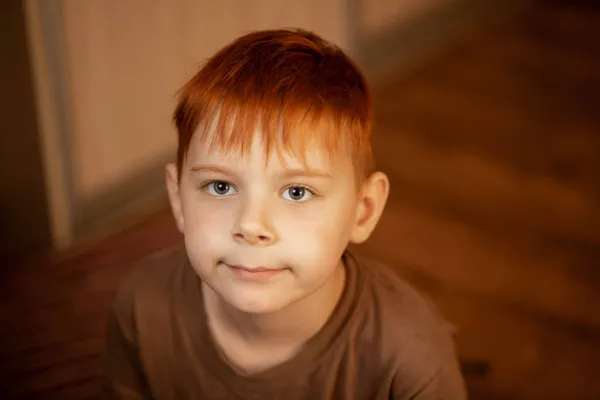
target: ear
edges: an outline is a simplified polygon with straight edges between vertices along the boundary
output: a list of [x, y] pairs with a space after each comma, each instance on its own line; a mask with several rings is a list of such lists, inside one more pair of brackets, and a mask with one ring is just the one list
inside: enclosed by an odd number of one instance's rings
[[390, 184], [386, 175], [381, 172], [374, 172], [363, 184], [359, 196], [359, 203], [356, 212], [356, 221], [351, 235], [350, 242], [357, 244], [366, 241], [373, 231], [377, 224], [383, 211], [388, 197]]
[[165, 167], [165, 180], [172, 212], [175, 219], [176, 224], [180, 232], [183, 232], [184, 224], [184, 220], [182, 208], [179, 183], [177, 167], [175, 164], [171, 163]]

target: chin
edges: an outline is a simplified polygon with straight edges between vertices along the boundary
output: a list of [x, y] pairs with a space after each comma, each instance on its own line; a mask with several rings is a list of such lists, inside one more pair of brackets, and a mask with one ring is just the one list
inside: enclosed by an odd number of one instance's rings
[[251, 314], [265, 314], [274, 313], [282, 310], [287, 307], [292, 303], [291, 299], [275, 298], [272, 296], [266, 296], [265, 293], [259, 294], [255, 296], [242, 295], [238, 293], [233, 295], [225, 297], [224, 298], [231, 306], [243, 312]]

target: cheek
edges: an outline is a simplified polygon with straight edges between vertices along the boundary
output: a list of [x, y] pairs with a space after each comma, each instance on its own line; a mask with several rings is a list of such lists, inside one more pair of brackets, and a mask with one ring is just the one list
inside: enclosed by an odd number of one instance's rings
[[316, 268], [325, 265], [335, 265], [347, 245], [349, 238], [351, 222], [354, 217], [351, 207], [345, 205], [341, 207], [339, 201], [332, 201], [322, 204], [315, 204], [312, 208], [307, 208], [306, 212], [294, 213], [292, 218], [281, 221], [282, 237], [294, 258], [299, 261], [300, 265], [312, 265]]
[[328, 241], [335, 240], [344, 240], [354, 218], [353, 203], [341, 199], [336, 196], [336, 198], [332, 198], [322, 204], [315, 205], [315, 210], [307, 214], [302, 220], [304, 227], [303, 231], [308, 232], [314, 232], [311, 236], [326, 246]]
[[191, 257], [201, 256], [204, 257], [210, 256], [224, 247], [224, 240], [228, 238], [231, 234], [234, 214], [231, 209], [223, 202], [202, 202], [190, 197], [190, 199], [184, 199], [183, 205], [184, 225], [184, 235], [186, 246]]

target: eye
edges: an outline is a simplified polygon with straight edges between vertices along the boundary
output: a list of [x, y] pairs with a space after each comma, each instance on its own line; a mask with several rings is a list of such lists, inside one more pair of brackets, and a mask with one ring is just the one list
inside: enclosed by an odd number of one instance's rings
[[214, 196], [219, 196], [219, 197], [231, 195], [236, 192], [235, 188], [230, 183], [223, 181], [214, 181], [209, 183], [205, 186], [205, 190], [210, 194]]
[[307, 188], [300, 186], [291, 186], [284, 190], [282, 195], [284, 199], [295, 202], [303, 202], [311, 199], [315, 194]]

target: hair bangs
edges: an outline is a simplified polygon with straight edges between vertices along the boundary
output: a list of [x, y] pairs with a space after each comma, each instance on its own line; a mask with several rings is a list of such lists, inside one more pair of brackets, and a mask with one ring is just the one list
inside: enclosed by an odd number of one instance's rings
[[207, 112], [199, 120], [207, 122], [199, 124], [195, 134], [209, 146], [209, 151], [218, 151], [224, 154], [235, 154], [245, 158], [255, 140], [259, 140], [264, 148], [266, 162], [274, 151], [282, 163], [285, 155], [290, 155], [299, 160], [306, 166], [306, 153], [311, 148], [320, 148], [332, 159], [339, 150], [344, 135], [340, 135], [341, 130], [348, 130], [349, 125], [340, 113], [326, 107], [317, 107], [309, 101], [300, 102], [296, 99], [286, 102], [267, 100], [263, 98], [249, 99], [242, 104], [238, 101], [230, 101], [226, 97], [220, 105], [206, 108]]

